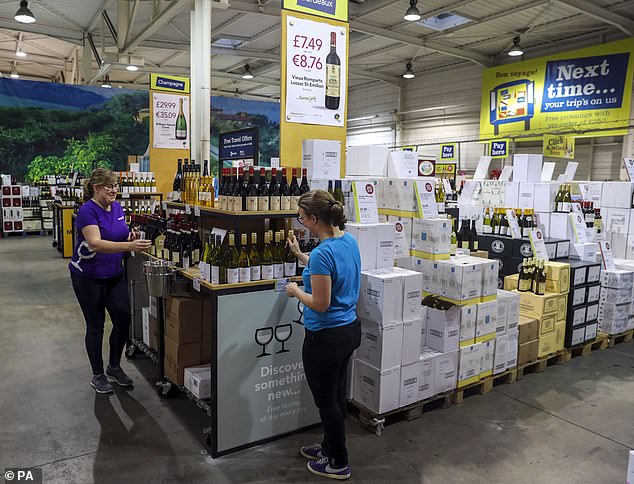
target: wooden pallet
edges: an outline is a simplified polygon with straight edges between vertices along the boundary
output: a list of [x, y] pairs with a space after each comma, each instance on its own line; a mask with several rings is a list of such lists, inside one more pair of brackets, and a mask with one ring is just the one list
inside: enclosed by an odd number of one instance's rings
[[478, 394], [482, 395], [490, 392], [495, 385], [504, 383], [509, 384], [515, 382], [517, 379], [517, 369], [514, 368], [498, 374], [486, 377], [479, 381], [455, 390], [453, 396], [453, 403], [458, 404], [462, 403], [466, 397]]
[[594, 340], [588, 341], [570, 348], [565, 348], [564, 350], [566, 354], [565, 358], [565, 362], [569, 361], [574, 357], [581, 356], [585, 356], [589, 355], [592, 351], [599, 350], [603, 350], [607, 348], [609, 343], [607, 334], [603, 333], [598, 333]]
[[612, 335], [599, 331], [598, 334], [606, 336], [608, 339], [608, 348], [612, 348], [618, 343], [625, 343], [630, 342], [633, 338], [634, 334], [634, 330], [629, 330], [624, 332]]
[[539, 373], [544, 371], [549, 366], [556, 364], [562, 364], [566, 362], [566, 354], [565, 350], [560, 350], [528, 363], [518, 366], [517, 379], [520, 380], [528, 373]]
[[348, 400], [348, 407], [351, 412], [351, 416], [356, 419], [361, 426], [374, 433], [378, 436], [381, 435], [386, 423], [402, 419], [410, 421], [420, 417], [426, 412], [438, 408], [447, 408], [451, 406], [451, 402], [453, 391], [448, 391], [418, 402], [387, 412], [379, 414], [365, 407], [361, 404], [353, 400]]

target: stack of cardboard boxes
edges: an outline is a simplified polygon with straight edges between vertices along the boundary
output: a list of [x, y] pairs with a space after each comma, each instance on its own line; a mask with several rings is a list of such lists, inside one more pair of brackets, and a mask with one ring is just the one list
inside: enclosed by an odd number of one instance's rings
[[599, 329], [604, 332], [610, 334], [618, 334], [634, 328], [634, 304], [633, 300], [634, 272], [617, 268], [616, 270], [603, 270], [601, 273], [601, 278], [600, 301], [598, 309], [598, 315]]
[[596, 339], [598, 324], [600, 289], [600, 280], [601, 264], [594, 262], [586, 262], [579, 260], [569, 260], [570, 268], [570, 290], [568, 299], [567, 320], [565, 343], [565, 347], [571, 347]]

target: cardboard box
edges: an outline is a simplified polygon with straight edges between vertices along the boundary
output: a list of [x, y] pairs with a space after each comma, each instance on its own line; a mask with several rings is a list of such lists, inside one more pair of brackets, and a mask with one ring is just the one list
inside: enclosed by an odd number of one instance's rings
[[567, 314], [568, 300], [568, 296], [567, 294], [563, 294], [559, 296], [557, 300], [558, 304], [557, 315], [557, 320], [566, 320]]
[[377, 253], [378, 247], [378, 235], [376, 225], [374, 224], [367, 225], [354, 222], [346, 223], [346, 232], [350, 233], [356, 240], [361, 254], [361, 270], [375, 270], [376, 268]]
[[194, 298], [170, 296], [166, 300], [166, 308], [165, 335], [170, 338], [178, 344], [193, 343], [202, 341], [202, 303], [200, 298]]
[[507, 331], [516, 330], [519, 322], [520, 314], [520, 294], [516, 291], [506, 291], [498, 290], [498, 302], [503, 299], [507, 309], [506, 314], [506, 320]]
[[494, 339], [482, 343], [481, 352], [481, 361], [480, 378], [484, 378], [493, 374], [494, 365], [495, 349], [495, 344], [496, 340]]
[[386, 325], [396, 321], [401, 321], [403, 310], [403, 278], [401, 274], [388, 269], [380, 269], [371, 271], [362, 271], [360, 293], [357, 309], [358, 317]]
[[470, 305], [468, 306], [463, 306], [459, 309], [461, 313], [460, 318], [460, 347], [467, 346], [475, 343], [476, 328], [477, 320], [477, 305]]
[[537, 339], [538, 339], [539, 335], [540, 321], [536, 318], [532, 318], [524, 316], [520, 316], [519, 329], [519, 336], [518, 343], [521, 345]]
[[377, 322], [360, 319], [362, 333], [360, 346], [356, 349], [357, 354], [356, 358], [382, 371], [388, 369], [401, 365], [402, 357], [403, 331], [403, 323], [399, 322], [395, 322], [381, 325]]
[[630, 208], [632, 199], [632, 182], [604, 182], [603, 186], [600, 206], [603, 208]]
[[553, 261], [546, 261], [544, 267], [545, 268], [547, 281], [546, 286], [547, 291], [550, 292], [565, 293], [569, 291], [570, 287], [570, 265], [566, 263], [561, 263]]
[[418, 169], [418, 153], [409, 151], [390, 151], [388, 155], [388, 165], [387, 174], [388, 178], [400, 178], [407, 179], [416, 178], [419, 176]]
[[570, 319], [572, 326], [579, 326], [585, 323], [587, 306], [582, 306], [577, 308], [572, 308], [570, 312]]
[[198, 366], [201, 362], [201, 342], [193, 343], [179, 344], [166, 336], [165, 339], [165, 373], [170, 381], [180, 386], [184, 386], [184, 369], [189, 367]]
[[553, 238], [571, 240], [574, 238], [574, 233], [571, 221], [568, 213], [559, 213], [555, 212], [551, 213], [550, 222], [550, 230], [549, 237]]
[[399, 406], [403, 407], [419, 401], [419, 389], [420, 367], [418, 359], [415, 363], [407, 365], [401, 366], [400, 385], [400, 391]]
[[403, 300], [402, 304], [403, 308], [402, 313], [402, 321], [410, 321], [419, 320], [421, 317], [422, 305], [421, 307], [423, 279], [423, 274], [405, 269], [395, 267], [391, 269], [396, 273], [402, 275], [403, 279]]
[[534, 154], [515, 154], [513, 158], [513, 182], [541, 182], [541, 175], [543, 164], [543, 159], [542, 155]]
[[421, 355], [419, 362], [419, 380], [418, 378], [419, 387], [418, 400], [423, 400], [434, 396], [434, 388], [435, 366], [435, 357], [429, 354]]
[[546, 335], [554, 331], [557, 318], [556, 315], [544, 315], [538, 318], [539, 324], [539, 337]]
[[556, 257], [557, 259], [561, 259], [568, 258], [570, 253], [570, 241], [568, 240], [561, 240], [557, 242]]
[[459, 350], [441, 353], [436, 356], [434, 386], [434, 394], [436, 394], [452, 390], [456, 388], [457, 382], [458, 368]]
[[469, 259], [465, 260], [461, 258], [454, 258], [448, 261], [442, 261], [441, 265], [443, 272], [443, 295], [450, 299], [458, 301], [465, 301], [479, 298], [482, 294], [482, 265]]
[[539, 340], [536, 339], [534, 340], [519, 344], [518, 351], [517, 365], [522, 365], [529, 362], [536, 360], [538, 357], [539, 344]]
[[630, 208], [630, 204], [628, 204], [628, 208], [609, 208], [601, 213], [606, 215], [603, 221], [605, 231], [613, 233], [622, 234], [626, 236], [629, 232]]
[[434, 294], [441, 295], [443, 291], [443, 268], [440, 261], [436, 261], [420, 258], [415, 258], [416, 271], [423, 273], [423, 291], [424, 291]]
[[354, 366], [354, 388], [353, 392], [355, 400], [370, 410], [377, 413], [384, 413], [399, 408], [400, 398], [400, 378], [401, 370], [400, 366], [381, 371], [360, 360], [356, 360]]
[[557, 322], [555, 325], [555, 330], [547, 335], [540, 336], [539, 342], [538, 357], [542, 357], [560, 350], [564, 347], [565, 332], [566, 326], [566, 322]]
[[595, 339], [597, 335], [598, 327], [598, 323], [596, 322], [592, 322], [594, 323], [588, 323], [585, 328], [585, 334], [584, 341], [591, 341]]
[[375, 265], [377, 269], [384, 268], [394, 268], [394, 240], [395, 234], [394, 229], [394, 225], [390, 223], [379, 223], [377, 226], [377, 240], [376, 261]]
[[421, 350], [421, 335], [423, 323], [422, 319], [402, 322], [402, 348], [401, 365], [404, 366], [419, 362]]
[[600, 287], [600, 294], [599, 301], [603, 303], [604, 302], [608, 302], [614, 304], [623, 304], [632, 302], [632, 290], [625, 288], [617, 288], [619, 289], [605, 287], [595, 286], [596, 287]]
[[207, 399], [211, 398], [211, 368], [209, 364], [199, 366], [186, 368], [184, 372], [184, 385], [195, 397], [202, 399]]
[[477, 305], [476, 339], [476, 342], [482, 342], [494, 338], [495, 336], [497, 324], [496, 325], [498, 309], [497, 306], [497, 301], [489, 301], [491, 302], [479, 303]]
[[555, 212], [556, 208], [555, 205], [555, 199], [559, 189], [559, 183], [544, 182], [546, 183], [535, 183], [533, 191], [534, 193], [534, 204], [532, 208], [537, 212]]
[[341, 142], [337, 140], [329, 140], [307, 139], [302, 141], [302, 167], [307, 169], [307, 177], [310, 179], [324, 179], [326, 180], [339, 179], [341, 175], [340, 167], [341, 159]]
[[521, 182], [520, 185], [520, 190], [517, 208], [524, 209], [533, 209], [534, 203], [534, 190], [535, 184], [531, 182]]
[[585, 304], [586, 300], [587, 289], [584, 285], [580, 287], [573, 288], [570, 295], [571, 305], [574, 306], [579, 306]]
[[604, 332], [610, 334], [617, 334], [622, 332], [626, 330], [628, 323], [629, 318], [612, 319], [603, 317], [599, 317], [599, 329]]
[[498, 287], [499, 265], [499, 261], [492, 259], [486, 259], [482, 264], [482, 286], [481, 295], [482, 297], [495, 296], [497, 295]]
[[419, 219], [417, 218], [413, 220], [412, 233], [412, 241], [413, 249], [418, 253], [422, 254], [421, 257], [427, 257], [433, 255], [438, 255], [449, 254], [451, 249], [451, 224], [449, 220], [441, 218], [433, 219]]
[[496, 319], [496, 337], [498, 337], [506, 334], [507, 328], [508, 307], [509, 303], [509, 299], [498, 295], [497, 301], [497, 305], [498, 311]]
[[526, 315], [539, 317], [543, 315], [551, 314], [556, 315], [558, 307], [558, 295], [546, 293], [545, 295], [537, 295], [531, 292], [520, 292], [520, 312]]
[[504, 277], [504, 290], [509, 291], [519, 290], [518, 289], [518, 282], [519, 274], [511, 274], [513, 275], [508, 275]]
[[493, 370], [493, 374], [497, 374], [501, 373], [507, 369], [508, 347], [508, 337], [506, 334], [501, 336], [496, 337], [495, 344], [494, 363]]
[[432, 308], [428, 308], [427, 313], [427, 325], [426, 343], [428, 347], [443, 353], [453, 351], [459, 349], [459, 342], [460, 320], [461, 313], [459, 307], [455, 306], [446, 311], [443, 311]]
[[388, 148], [384, 146], [373, 145], [367, 146], [351, 146], [347, 147], [346, 160], [346, 176], [360, 176], [387, 177], [387, 168]]
[[566, 328], [566, 332], [565, 347], [573, 347], [577, 345], [582, 344], [585, 340], [585, 334], [586, 326], [584, 325], [579, 327], [573, 327], [569, 326]]
[[601, 279], [601, 286], [609, 288], [614, 288], [631, 289], [633, 280], [634, 273], [629, 271], [616, 269], [617, 270], [605, 270], [601, 271], [600, 275]]
[[[623, 319], [629, 317], [630, 307], [631, 303], [621, 304], [616, 304], [613, 302], [606, 302], [599, 303], [598, 315], [599, 313], [602, 318], [609, 319]], [[591, 321], [593, 319], [588, 319], [588, 315], [586, 313], [586, 320]], [[590, 317], [594, 316], [594, 310]]]
[[480, 378], [482, 355], [482, 343], [476, 343], [471, 345], [460, 348], [459, 355], [458, 388], [477, 382]]
[[600, 284], [596, 284], [587, 287], [587, 291], [586, 300], [588, 304], [594, 303], [599, 301], [600, 299], [601, 292], [602, 288], [601, 288]]
[[513, 368], [517, 366], [518, 356], [518, 338], [519, 336], [518, 331], [508, 331], [507, 334], [508, 341], [507, 350], [507, 369]]
[[586, 243], [580, 244], [576, 243], [572, 243], [570, 253], [571, 257], [575, 257], [584, 261], [596, 261], [596, 256], [599, 251], [599, 245], [596, 243]]

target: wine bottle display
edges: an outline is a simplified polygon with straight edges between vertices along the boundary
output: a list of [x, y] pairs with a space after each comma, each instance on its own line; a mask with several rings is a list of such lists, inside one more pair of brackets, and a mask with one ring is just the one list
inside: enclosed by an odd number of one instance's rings
[[239, 270], [239, 282], [251, 282], [251, 273], [250, 262], [248, 254], [247, 239], [247, 234], [244, 232], [241, 236], [241, 244], [239, 252], [238, 262]]
[[330, 38], [330, 51], [326, 58], [326, 85], [325, 108], [333, 110], [338, 110], [340, 103], [340, 88], [341, 66], [340, 59], [336, 51], [336, 33], [331, 31]]
[[257, 234], [252, 232], [251, 237], [251, 242], [249, 254], [250, 265], [251, 281], [257, 281], [261, 279], [261, 256], [257, 246]]
[[178, 140], [183, 140], [187, 139], [187, 122], [183, 110], [183, 101], [182, 97], [179, 101], [179, 113], [176, 120], [175, 131], [175, 138]]

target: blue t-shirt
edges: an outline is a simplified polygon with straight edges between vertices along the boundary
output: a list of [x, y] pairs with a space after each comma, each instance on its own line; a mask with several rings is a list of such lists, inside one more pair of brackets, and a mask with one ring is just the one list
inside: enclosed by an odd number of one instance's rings
[[124, 252], [105, 254], [95, 253], [85, 240], [82, 231], [84, 227], [95, 224], [99, 227], [101, 239], [116, 242], [122, 242], [128, 240], [129, 230], [125, 220], [125, 215], [119, 203], [115, 201], [110, 206], [111, 210], [107, 211], [91, 199], [80, 207], [75, 221], [76, 243], [69, 265], [69, 269], [78, 274], [96, 278], [109, 278], [121, 276], [124, 272], [122, 263]]
[[302, 274], [305, 293], [312, 294], [311, 282], [310, 278], [311, 274], [327, 275], [331, 277], [332, 284], [330, 305], [326, 311], [321, 314], [305, 306], [304, 313], [304, 321], [306, 329], [313, 331], [340, 326], [352, 323], [356, 320], [356, 307], [359, 296], [361, 265], [360, 254], [356, 239], [347, 233], [340, 237], [327, 239], [321, 242], [319, 246], [312, 250], [308, 263]]

